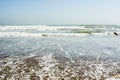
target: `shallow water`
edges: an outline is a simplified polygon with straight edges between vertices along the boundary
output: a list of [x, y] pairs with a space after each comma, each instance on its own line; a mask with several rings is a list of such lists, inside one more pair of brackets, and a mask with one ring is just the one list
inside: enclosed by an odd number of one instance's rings
[[108, 57], [120, 57], [120, 46], [119, 48], [120, 42], [120, 37], [118, 36], [85, 36], [87, 37], [83, 36], [85, 37], [48, 37], [32, 38], [6, 38], [0, 38], [0, 54], [6, 54], [14, 56], [15, 55], [30, 55], [35, 54], [33, 55], [45, 54], [56, 53], [60, 54], [64, 54], [66, 56], [73, 56], [86, 55], [91, 56]]

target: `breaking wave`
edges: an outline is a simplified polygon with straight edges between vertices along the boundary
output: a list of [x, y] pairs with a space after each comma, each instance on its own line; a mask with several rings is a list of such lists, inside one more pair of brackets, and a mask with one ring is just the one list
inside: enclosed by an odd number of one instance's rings
[[114, 26], [92, 26], [94, 27], [88, 26], [48, 26], [42, 25], [44, 26], [40, 25], [42, 26], [0, 26], [0, 37], [36, 37], [51, 36], [85, 36], [94, 35], [92, 36], [97, 35], [97, 36], [100, 35], [98, 36], [102, 35], [105, 36], [110, 35], [114, 35], [114, 32], [117, 32], [119, 35], [120, 29], [120, 27], [116, 26], [118, 27]]

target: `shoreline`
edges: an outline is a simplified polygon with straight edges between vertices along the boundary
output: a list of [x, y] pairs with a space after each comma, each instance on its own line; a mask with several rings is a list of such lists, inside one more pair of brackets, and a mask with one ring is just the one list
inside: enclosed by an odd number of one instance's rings
[[90, 60], [86, 60], [89, 58], [82, 57], [82, 56], [78, 58], [74, 58], [71, 60], [70, 58], [63, 56], [58, 55], [60, 54], [47, 54], [43, 55], [35, 56], [30, 56], [12, 57], [8, 57], [1, 59], [0, 60], [0, 79], [3, 80], [6, 78], [6, 79], [13, 80], [19, 79], [30, 80], [34, 79], [37, 80], [51, 80], [49, 79], [56, 80], [78, 80], [76, 79], [85, 80], [89, 79], [92, 80], [94, 79], [99, 80], [112, 80], [109, 78], [120, 79], [120, 63], [118, 62], [120, 59], [118, 60], [113, 60], [113, 62], [110, 58], [110, 61], [106, 61], [109, 59], [104, 60], [102, 59], [97, 60], [89, 57]]

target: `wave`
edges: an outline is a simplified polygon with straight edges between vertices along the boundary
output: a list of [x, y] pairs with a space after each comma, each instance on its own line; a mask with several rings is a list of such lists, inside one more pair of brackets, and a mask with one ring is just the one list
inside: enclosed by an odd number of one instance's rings
[[120, 29], [120, 27], [116, 27], [112, 26], [112, 27], [101, 26], [97, 27], [85, 26], [50, 26], [40, 25], [38, 26], [0, 26], [0, 37], [36, 37], [51, 36], [83, 36], [96, 35], [100, 35], [98, 36], [104, 35], [102, 36], [110, 35], [114, 35], [114, 32], [117, 32], [119, 35]]
[[0, 26], [0, 30], [14, 30], [18, 29], [16, 30], [20, 29], [25, 30], [30, 29], [43, 30], [51, 30], [64, 29], [64, 28], [67, 29], [82, 29], [86, 27], [84, 26], [79, 26], [81, 27], [77, 26], [66, 26], [68, 27], [64, 26], [48, 26], [42, 25], [44, 26], [40, 25], [42, 26]]
[[112, 36], [113, 36], [113, 33], [108, 33], [110, 34], [106, 33], [91, 33], [93, 34], [81, 33], [82, 34], [78, 33], [32, 33], [18, 32], [0, 32], [0, 37], [56, 37], [54, 36], [59, 37], [74, 37], [87, 36], [91, 36], [89, 35], [96, 36], [109, 36], [107, 35]]

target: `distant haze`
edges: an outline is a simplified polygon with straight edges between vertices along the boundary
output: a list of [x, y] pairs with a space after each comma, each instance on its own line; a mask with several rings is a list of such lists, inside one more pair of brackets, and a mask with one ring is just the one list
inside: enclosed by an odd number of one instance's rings
[[120, 24], [120, 0], [0, 0], [0, 24]]

